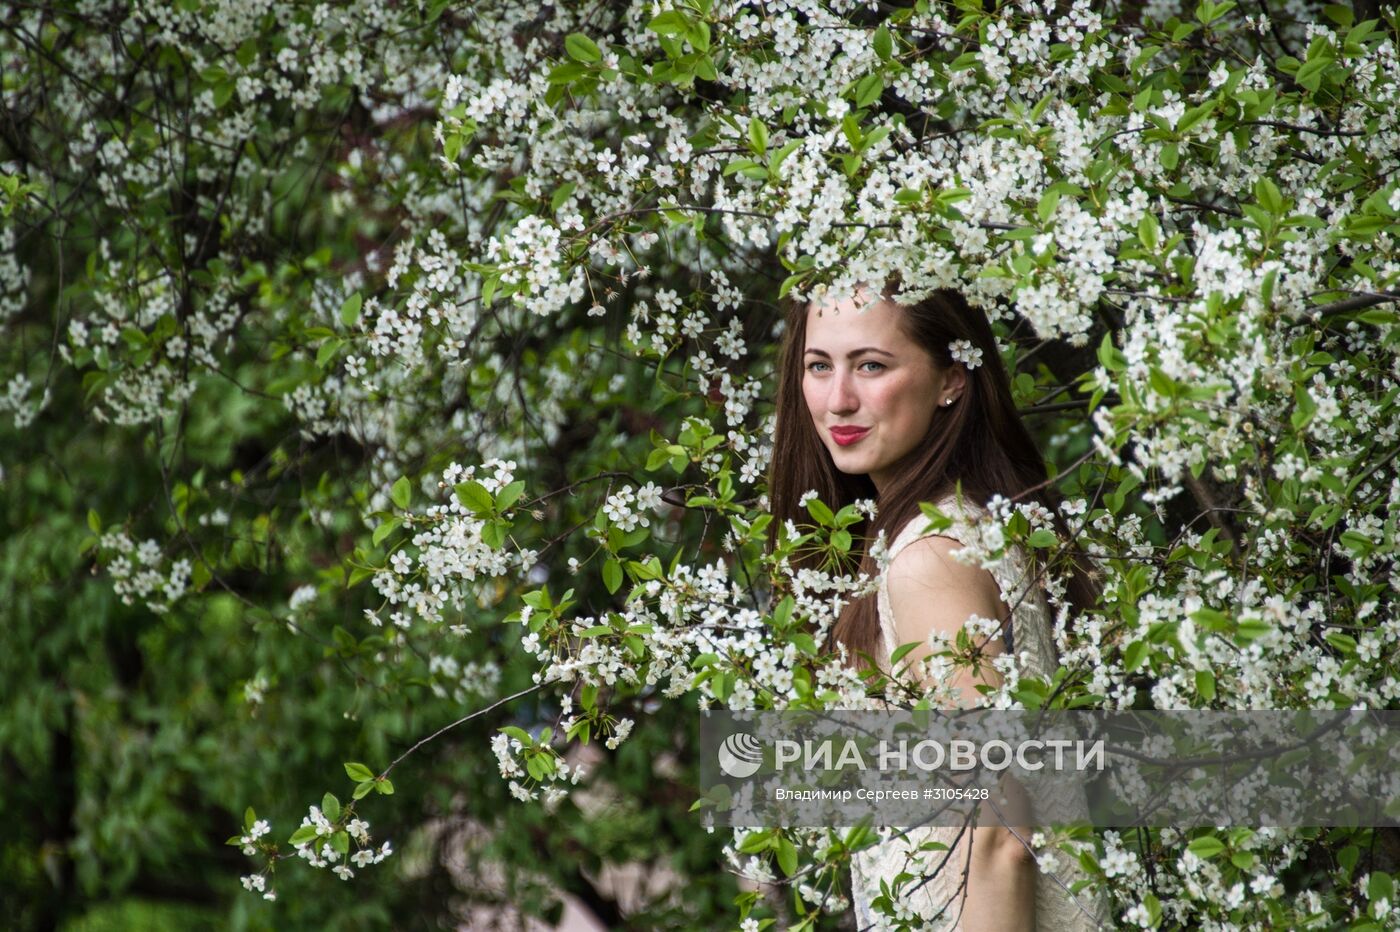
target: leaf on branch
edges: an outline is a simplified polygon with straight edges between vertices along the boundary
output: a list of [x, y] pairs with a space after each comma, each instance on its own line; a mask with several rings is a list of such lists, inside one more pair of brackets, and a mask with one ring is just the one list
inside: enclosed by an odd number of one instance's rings
[[411, 485], [407, 477], [400, 477], [394, 484], [391, 489], [390, 497], [392, 502], [400, 509], [407, 509], [411, 502], [412, 492]]
[[346, 328], [352, 328], [358, 320], [361, 311], [363, 299], [361, 294], [357, 293], [346, 300], [342, 305], [340, 311], [340, 320]]
[[575, 32], [565, 38], [565, 48], [568, 55], [576, 61], [587, 64], [595, 63], [601, 60], [601, 51], [597, 44], [586, 35]]
[[475, 480], [467, 480], [456, 485], [455, 492], [457, 499], [463, 506], [477, 516], [484, 516], [492, 513], [494, 505], [494, 498], [484, 487], [481, 483]]

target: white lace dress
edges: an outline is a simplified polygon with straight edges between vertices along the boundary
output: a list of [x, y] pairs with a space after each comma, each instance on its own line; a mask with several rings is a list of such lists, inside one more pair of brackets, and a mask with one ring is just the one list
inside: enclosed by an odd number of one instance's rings
[[[968, 831], [959, 827], [924, 826], [903, 830], [895, 828], [879, 829], [881, 841], [852, 855], [852, 900], [858, 930], [879, 930], [899, 925], [871, 906], [880, 895], [882, 878], [893, 887], [895, 877], [904, 871], [916, 876], [894, 900], [898, 912], [925, 920], [924, 928], [958, 930], [967, 848], [918, 852], [919, 845], [935, 840], [952, 848]], [[1006, 604], [1012, 607], [1011, 643], [1020, 676], [1049, 677], [1058, 666], [1048, 610], [1039, 589], [1027, 593], [1033, 582], [1026, 573], [1023, 555], [1013, 550], [993, 572]], [[1076, 861], [1064, 852], [1054, 851], [1055, 877], [1038, 870], [1035, 883], [1036, 930], [1071, 932], [1100, 928], [1107, 918], [1100, 901], [1086, 892], [1072, 896], [1066, 888], [1084, 877]], [[882, 577], [877, 595], [882, 644], [881, 665], [886, 672], [898, 641], [887, 589]], [[955, 526], [936, 535], [965, 541], [981, 510], [948, 498], [937, 503], [943, 512], [955, 518]], [[920, 514], [903, 527], [888, 550], [890, 560], [923, 535], [927, 522]]]

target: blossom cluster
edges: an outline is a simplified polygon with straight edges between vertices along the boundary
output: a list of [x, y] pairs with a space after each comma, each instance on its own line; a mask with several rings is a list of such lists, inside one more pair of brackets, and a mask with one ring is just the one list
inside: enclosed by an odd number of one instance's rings
[[160, 542], [149, 538], [137, 545], [121, 528], [112, 528], [103, 533], [99, 540], [99, 549], [107, 555], [106, 569], [113, 581], [113, 590], [127, 606], [141, 600], [152, 612], [165, 613], [187, 592], [192, 572], [192, 560], [184, 555], [170, 560]]
[[[368, 822], [356, 817], [348, 818], [341, 827], [318, 807], [313, 805], [301, 823], [301, 829], [314, 829], [307, 838], [293, 843], [297, 856], [305, 860], [313, 867], [328, 868], [343, 881], [354, 877], [353, 867], [361, 868], [382, 862], [393, 853], [391, 845], [387, 840], [377, 848], [371, 845]], [[337, 842], [337, 832], [343, 832], [357, 847], [353, 853], [343, 850], [346, 846]]]

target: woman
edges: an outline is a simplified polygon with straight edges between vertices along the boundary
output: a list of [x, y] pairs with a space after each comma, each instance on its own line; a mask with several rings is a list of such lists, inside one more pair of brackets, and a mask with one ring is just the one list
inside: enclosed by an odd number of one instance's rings
[[[872, 662], [887, 674], [895, 647], [917, 642], [900, 668], [913, 670], [930, 651], [930, 636], [954, 636], [971, 616], [1002, 620], [1002, 637], [983, 644], [982, 655], [989, 661], [1013, 647], [1021, 675], [1049, 676], [1057, 666], [1046, 604], [1021, 553], [1013, 552], [995, 577], [986, 570], [961, 564], [950, 556], [962, 544], [945, 534], [926, 533], [920, 502], [935, 502], [947, 513], [971, 523], [994, 494], [1009, 497], [1044, 486], [1046, 467], [1015, 409], [987, 317], [956, 292], [940, 291], [908, 308], [864, 290], [853, 299], [792, 309], [782, 355], [775, 446], [770, 485], [774, 534], [785, 519], [805, 523], [801, 497], [811, 489], [833, 509], [865, 497], [877, 500], [877, 514], [863, 535], [866, 543], [886, 537], [889, 561], [875, 597], [850, 603], [832, 629], [830, 647], [844, 644], [853, 663]], [[1024, 827], [919, 828], [853, 856], [853, 897], [859, 929], [879, 927], [884, 917], [874, 908], [882, 878], [891, 884], [902, 870], [923, 876], [893, 898], [896, 910], [968, 932], [977, 930], [1088, 929], [1097, 927], [1098, 905], [1070, 895], [1065, 885], [1081, 876], [1062, 854], [1058, 879], [1037, 869]], [[979, 685], [998, 687], [1001, 676], [990, 663], [958, 670], [946, 682], [934, 683], [950, 704], [974, 706]], [[1078, 571], [1070, 581], [1070, 600], [1085, 605], [1093, 590]], [[911, 863], [908, 854], [929, 840], [951, 849], [922, 853]], [[868, 546], [860, 567], [873, 575], [877, 567]]]

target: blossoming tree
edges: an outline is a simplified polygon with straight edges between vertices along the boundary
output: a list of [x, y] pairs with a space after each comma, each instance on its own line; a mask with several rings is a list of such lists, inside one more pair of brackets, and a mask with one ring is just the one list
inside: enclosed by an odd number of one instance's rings
[[[898, 276], [906, 292], [958, 287], [993, 320], [1018, 402], [1049, 453], [1062, 512], [1001, 499], [963, 552], [989, 566], [1020, 545], [1044, 565], [1063, 668], [1051, 681], [1011, 677], [981, 700], [994, 708], [1385, 708], [1399, 697], [1396, 552], [1400, 105], [1396, 17], [1361, 4], [859, 2], [802, 0], [531, 4], [177, 0], [170, 4], [71, 3], [9, 9], [0, 36], [6, 118], [0, 132], [0, 298], [6, 575], [13, 643], [4, 661], [7, 772], [72, 774], [58, 804], [35, 787], [34, 822], [4, 850], [92, 894], [136, 884], [221, 818], [235, 831], [225, 860], [200, 863], [293, 911], [309, 901], [356, 909], [320, 867], [389, 903], [450, 877], [504, 876], [472, 897], [546, 914], [563, 889], [613, 921], [832, 927], [844, 910], [850, 851], [873, 840], [868, 832], [765, 830], [703, 835], [683, 778], [696, 708], [859, 707], [885, 697], [921, 701], [903, 682], [868, 683], [818, 648], [841, 603], [869, 583], [843, 573], [869, 510], [808, 500], [811, 524], [781, 528], [770, 553], [766, 488], [779, 305]], [[1397, 845], [1384, 831], [1239, 829], [1036, 836], [1043, 869], [1075, 857], [1127, 926], [1379, 927], [1390, 919]], [[603, 862], [673, 859], [687, 886], [625, 907], [597, 878]], [[1077, 613], [1064, 598], [1065, 527], [1101, 573], [1101, 604]], [[188, 791], [198, 802], [162, 810], [155, 799]], [[26, 890], [53, 884], [31, 866]], [[814, 547], [822, 568], [794, 567]]]

